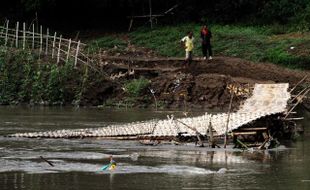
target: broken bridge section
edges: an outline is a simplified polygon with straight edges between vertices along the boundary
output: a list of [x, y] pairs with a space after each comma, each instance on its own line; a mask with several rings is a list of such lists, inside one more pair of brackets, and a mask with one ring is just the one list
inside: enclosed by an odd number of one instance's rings
[[[255, 84], [252, 96], [246, 100], [239, 110], [235, 113], [230, 113], [230, 118], [228, 124], [228, 131], [231, 131], [251, 122], [263, 117], [276, 114], [285, 112], [287, 108], [287, 103], [291, 96], [289, 92], [288, 93], [289, 84], [285, 83], [283, 84]], [[226, 130], [227, 120], [228, 114], [225, 113], [223, 114], [212, 115], [212, 124], [213, 128], [217, 133], [219, 135], [225, 134]]]

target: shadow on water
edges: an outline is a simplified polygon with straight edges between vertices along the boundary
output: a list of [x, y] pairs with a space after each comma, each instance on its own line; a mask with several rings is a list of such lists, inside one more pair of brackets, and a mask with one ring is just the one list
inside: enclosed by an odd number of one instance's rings
[[[229, 149], [225, 150], [221, 149], [212, 150], [205, 148], [200, 148], [189, 145], [185, 146], [163, 145], [151, 147], [142, 145], [135, 141], [106, 141], [95, 139], [21, 139], [0, 137], [0, 189], [6, 190], [17, 189], [145, 189], [310, 189], [310, 152], [308, 148], [310, 144], [309, 136], [307, 132], [302, 139], [294, 142], [288, 147], [282, 146], [274, 150], [254, 152]], [[70, 108], [11, 108], [5, 107], [0, 109], [0, 135], [24, 131], [41, 131], [55, 129], [83, 128], [104, 126], [113, 123], [119, 123], [146, 120], [156, 118], [164, 118], [173, 112], [154, 112], [150, 110], [108, 110], [86, 109], [75, 110]], [[118, 163], [115, 171], [100, 171], [101, 167], [109, 162], [109, 155], [114, 155], [114, 160]], [[51, 167], [39, 157], [42, 156], [53, 163], [55, 167]], [[174, 114], [181, 116], [183, 112], [174, 112]], [[310, 117], [307, 116], [305, 128]]]

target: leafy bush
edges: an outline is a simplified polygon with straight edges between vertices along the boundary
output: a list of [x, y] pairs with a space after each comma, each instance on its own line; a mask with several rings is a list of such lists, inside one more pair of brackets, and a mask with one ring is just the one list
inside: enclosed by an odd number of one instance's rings
[[149, 86], [150, 82], [150, 81], [142, 77], [143, 78], [137, 79], [132, 80], [128, 82], [124, 85], [124, 86], [126, 90], [131, 97], [138, 97], [143, 91], [144, 90]]

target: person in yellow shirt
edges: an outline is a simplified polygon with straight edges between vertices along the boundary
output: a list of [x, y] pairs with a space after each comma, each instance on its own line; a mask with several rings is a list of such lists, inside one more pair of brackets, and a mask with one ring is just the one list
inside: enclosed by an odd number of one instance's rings
[[112, 156], [110, 156], [110, 165], [109, 169], [110, 171], [115, 169], [116, 167], [116, 162], [114, 161]]
[[191, 64], [193, 56], [194, 42], [193, 32], [189, 31], [191, 32], [188, 32], [187, 36], [185, 36], [185, 37], [181, 39], [181, 42], [184, 48], [186, 53], [185, 56], [185, 66], [186, 68]]

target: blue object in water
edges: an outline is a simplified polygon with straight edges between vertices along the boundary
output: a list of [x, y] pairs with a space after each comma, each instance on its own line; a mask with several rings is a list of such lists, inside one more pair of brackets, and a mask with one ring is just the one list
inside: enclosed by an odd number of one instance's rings
[[108, 169], [111, 165], [112, 164], [106, 164], [108, 165], [104, 165], [100, 170], [102, 170], [103, 171]]

